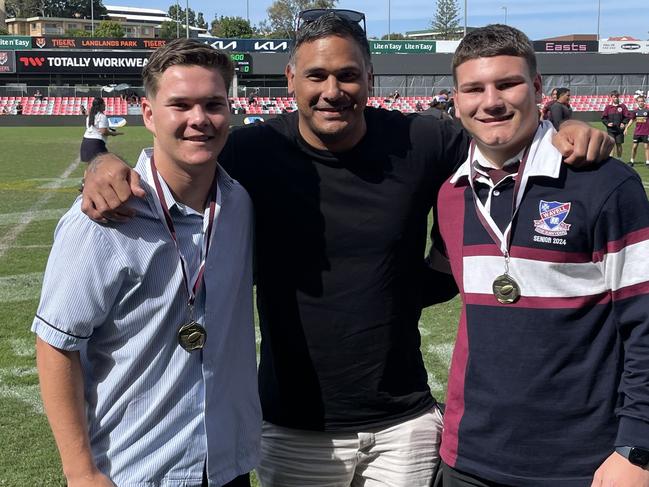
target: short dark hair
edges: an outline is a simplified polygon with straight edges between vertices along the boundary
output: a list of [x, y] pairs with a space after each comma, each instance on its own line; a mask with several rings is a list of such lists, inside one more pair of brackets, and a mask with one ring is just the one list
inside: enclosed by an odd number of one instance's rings
[[361, 48], [367, 68], [371, 70], [371, 56], [369, 44], [365, 32], [359, 24], [343, 18], [333, 11], [323, 15], [311, 22], [304, 22], [297, 32], [295, 41], [291, 49], [289, 59], [289, 64], [294, 66], [296, 53], [300, 46], [305, 43], [313, 42], [319, 39], [332, 36], [345, 37], [351, 38]]
[[557, 88], [556, 95], [558, 100], [561, 96], [568, 92], [569, 94], [570, 90], [571, 89], [564, 87], [560, 88]]
[[610, 92], [610, 96], [618, 96], [619, 98], [620, 94], [617, 90], [613, 90]]
[[505, 55], [521, 57], [527, 61], [530, 75], [534, 77], [537, 73], [537, 65], [535, 53], [531, 42], [525, 34], [519, 30], [509, 26], [500, 24], [491, 24], [468, 33], [461, 41], [453, 57], [452, 64], [453, 76], [457, 85], [456, 72], [457, 67], [467, 61], [480, 58]]
[[221, 75], [225, 84], [226, 91], [229, 90], [234, 74], [234, 67], [229, 55], [195, 39], [179, 38], [168, 43], [154, 52], [149, 59], [148, 64], [144, 67], [142, 75], [146, 96], [155, 96], [158, 89], [158, 80], [165, 70], [175, 65], [190, 66], [198, 66], [216, 69]]

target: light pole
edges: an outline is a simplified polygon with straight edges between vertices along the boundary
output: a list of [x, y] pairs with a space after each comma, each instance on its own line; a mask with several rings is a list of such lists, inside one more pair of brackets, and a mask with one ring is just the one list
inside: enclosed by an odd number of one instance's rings
[[91, 14], [91, 34], [93, 38], [94, 36], [94, 0], [90, 0]]
[[186, 38], [189, 38], [189, 0], [186, 0]]
[[504, 10], [504, 25], [507, 25], [507, 15], [508, 9], [507, 11], [507, 6], [503, 6], [500, 8]]
[[463, 35], [466, 36], [467, 32], [467, 0], [464, 0], [464, 31]]
[[390, 0], [388, 0], [388, 40], [391, 40], [391, 4]]
[[249, 8], [249, 0], [246, 0], [246, 16], [248, 23], [250, 23]]
[[176, 8], [177, 6], [176, 13], [176, 22], [177, 30], [176, 28], [177, 34], [176, 38], [179, 38], [179, 1], [177, 0], [176, 3]]
[[600, 29], [601, 9], [601, 0], [598, 0], [598, 4], [597, 23], [597, 39], [599, 42], [600, 38]]

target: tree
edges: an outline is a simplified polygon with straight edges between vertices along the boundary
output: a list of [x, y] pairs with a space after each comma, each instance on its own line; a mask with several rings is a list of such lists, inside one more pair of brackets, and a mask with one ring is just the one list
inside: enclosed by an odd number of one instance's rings
[[[91, 6], [89, 0], [7, 0], [6, 5], [7, 15], [10, 17], [19, 17], [24, 18], [33, 16], [70, 18], [79, 17], [91, 18]], [[107, 13], [106, 9], [101, 0], [92, 0], [94, 13], [95, 18], [99, 18]]]
[[115, 21], [103, 20], [95, 30], [95, 36], [98, 37], [121, 38], [125, 36], [124, 31], [120, 23]]
[[7, 29], [3, 27], [0, 27], [0, 36], [5, 36], [9, 35], [9, 33]]
[[336, 4], [338, 0], [275, 0], [271, 6], [267, 8], [268, 19], [260, 24], [260, 29], [267, 37], [294, 38], [298, 15], [300, 11], [312, 8], [333, 8]]
[[207, 29], [207, 24], [204, 19], [204, 16], [202, 12], [198, 12], [198, 14], [191, 8], [187, 9], [188, 14], [186, 18], [186, 13], [184, 9], [178, 5], [174, 4], [169, 7], [168, 12], [168, 17], [175, 21], [179, 21], [183, 31], [185, 24], [187, 18], [188, 20], [188, 24], [191, 26], [203, 28]]
[[392, 33], [390, 34], [382, 35], [381, 40], [404, 40], [406, 39], [405, 35], [404, 35], [400, 33]]
[[434, 37], [438, 39], [444, 39], [451, 40], [460, 38], [459, 29], [460, 25], [459, 14], [460, 9], [457, 0], [437, 0], [437, 9], [431, 25], [432, 28], [436, 33]]
[[159, 34], [160, 38], [167, 39], [174, 39], [178, 37], [178, 36], [183, 37], [185, 36], [185, 28], [184, 24], [178, 24], [175, 22], [165, 21], [162, 22]]
[[208, 25], [204, 18], [204, 16], [202, 12], [198, 12], [196, 20], [196, 27], [207, 29]]
[[211, 34], [216, 37], [227, 38], [250, 38], [254, 36], [254, 31], [249, 21], [240, 17], [230, 17], [222, 16], [219, 18], [215, 18], [211, 24]]

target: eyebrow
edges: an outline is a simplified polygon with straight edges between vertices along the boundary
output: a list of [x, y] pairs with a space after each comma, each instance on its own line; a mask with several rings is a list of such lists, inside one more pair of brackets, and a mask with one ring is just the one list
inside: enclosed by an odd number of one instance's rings
[[[172, 96], [166, 100], [166, 103], [176, 103], [185, 101], [190, 100], [196, 100], [196, 98], [189, 96]], [[224, 101], [228, 99], [221, 95], [217, 95], [209, 97], [203, 98], [198, 99], [203, 99], [209, 101]]]
[[[502, 83], [513, 82], [525, 82], [525, 77], [521, 75], [513, 75], [505, 77], [495, 80], [496, 84]], [[463, 89], [481, 86], [485, 85], [485, 83], [481, 81], [471, 81], [469, 82], [463, 83], [458, 86], [458, 89]]]

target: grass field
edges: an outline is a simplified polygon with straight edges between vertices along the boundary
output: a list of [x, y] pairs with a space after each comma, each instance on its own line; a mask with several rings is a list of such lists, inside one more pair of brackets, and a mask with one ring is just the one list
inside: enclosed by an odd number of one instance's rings
[[[76, 189], [84, 169], [76, 160], [83, 130], [79, 128], [46, 128], [0, 128], [0, 290], [0, 449], [0, 487], [64, 486], [57, 452], [40, 402], [34, 352], [34, 338], [29, 329], [37, 306], [42, 278], [56, 223], [78, 194]], [[455, 301], [425, 310], [420, 323], [422, 350], [429, 373], [429, 383], [437, 397], [443, 397], [460, 302]], [[143, 127], [126, 127], [124, 136], [109, 139], [109, 148], [133, 162], [142, 147], [150, 144], [150, 137]], [[636, 168], [643, 177], [645, 188], [649, 188], [649, 170], [642, 164], [636, 164]], [[629, 159], [630, 141], [625, 148], [624, 161]], [[642, 148], [639, 159], [644, 162]]]

